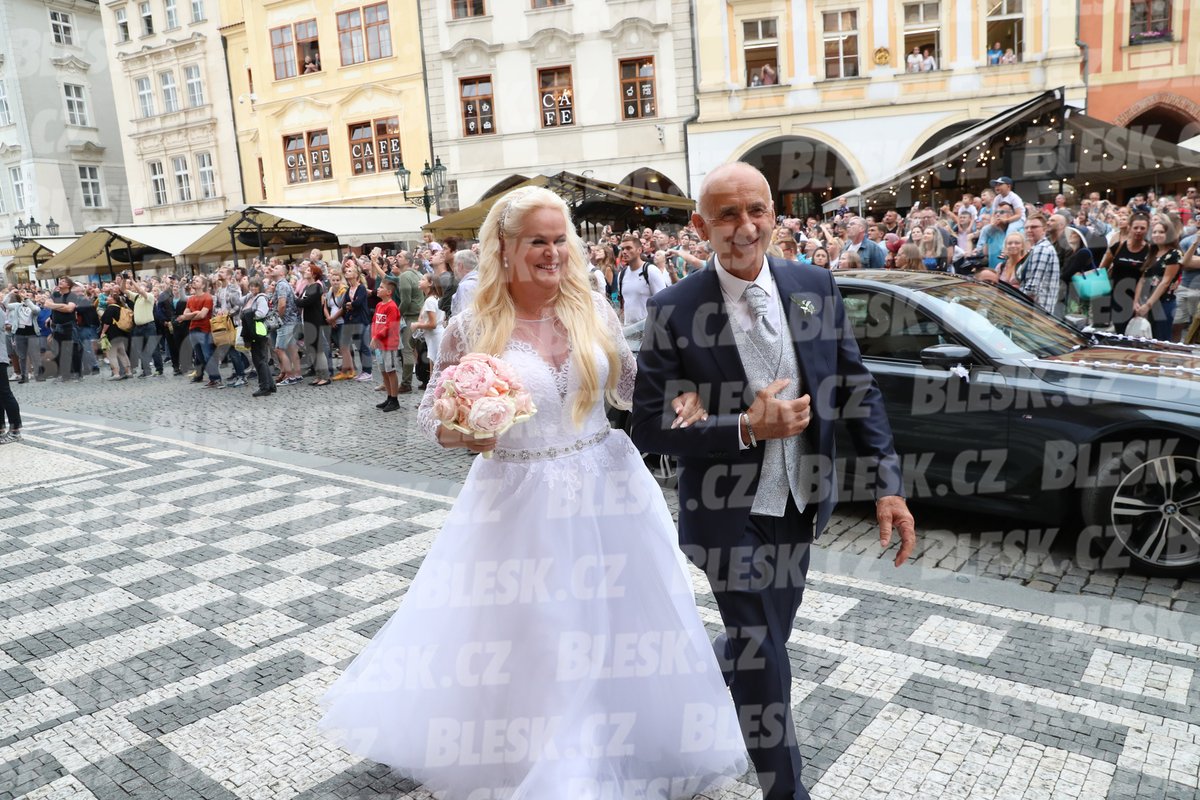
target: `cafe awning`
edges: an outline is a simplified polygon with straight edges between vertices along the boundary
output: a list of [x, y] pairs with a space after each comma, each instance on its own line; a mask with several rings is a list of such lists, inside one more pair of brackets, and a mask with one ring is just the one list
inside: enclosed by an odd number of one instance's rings
[[391, 206], [384, 207], [323, 205], [303, 206], [243, 206], [231, 212], [185, 249], [184, 256], [232, 255], [236, 246], [238, 254], [250, 254], [260, 250], [276, 254], [280, 252], [292, 252], [313, 247], [361, 246], [365, 244], [406, 241], [420, 239], [421, 222], [425, 216], [423, 209]]
[[469, 207], [445, 216], [424, 226], [424, 230], [432, 232], [438, 238], [454, 235], [475, 238], [492, 206], [508, 192], [526, 186], [542, 186], [558, 194], [572, 210], [573, 219], [578, 224], [585, 221], [620, 221], [636, 215], [643, 223], [642, 217], [663, 218], [685, 223], [696, 204], [688, 198], [610, 182], [566, 172], [554, 174], [535, 176], [502, 192], [488, 197]]
[[1027, 197], [1020, 184], [1039, 183], [1038, 194], [1057, 193], [1062, 182], [1072, 183], [1079, 192], [1115, 190], [1200, 179], [1200, 152], [1095, 119], [1065, 104], [1063, 89], [1051, 90], [969, 128], [903, 166], [888, 177], [860, 187], [822, 204], [827, 213], [836, 209], [841, 199], [864, 210], [911, 207], [916, 200], [924, 204], [952, 202], [964, 191], [978, 192], [989, 185], [990, 180], [1005, 175], [1013, 178], [1023, 199], [1036, 202], [1038, 196]]
[[190, 243], [212, 227], [212, 222], [103, 226], [81, 236], [45, 263], [42, 268], [58, 275], [79, 275], [115, 273], [131, 266], [136, 269], [147, 261], [173, 259]]
[[14, 265], [29, 266], [37, 262], [40, 266], [57, 253], [63, 250], [80, 237], [74, 235], [65, 236], [42, 236], [25, 239], [22, 245], [9, 253]]
[[190, 244], [212, 228], [213, 222], [190, 222], [135, 225], [117, 225], [103, 226], [81, 236], [42, 265], [41, 270], [48, 271], [56, 276], [68, 275], [113, 274], [127, 268], [139, 269], [147, 262], [165, 259], [173, 260]]

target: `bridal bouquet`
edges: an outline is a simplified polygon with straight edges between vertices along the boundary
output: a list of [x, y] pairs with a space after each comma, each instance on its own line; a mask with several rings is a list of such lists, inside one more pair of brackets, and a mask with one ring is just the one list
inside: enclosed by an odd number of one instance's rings
[[[433, 411], [443, 426], [478, 439], [501, 435], [516, 423], [525, 421], [537, 413], [530, 394], [523, 386], [515, 370], [501, 359], [481, 353], [469, 353], [459, 363], [445, 368], [435, 389]], [[482, 454], [489, 459], [492, 453]]]

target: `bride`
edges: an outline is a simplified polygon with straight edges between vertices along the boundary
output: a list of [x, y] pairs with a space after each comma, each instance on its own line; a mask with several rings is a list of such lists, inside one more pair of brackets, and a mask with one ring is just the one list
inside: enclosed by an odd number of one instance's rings
[[[625, 433], [608, 428], [601, 398], [628, 409], [637, 369], [613, 310], [589, 285], [583, 249], [562, 200], [542, 187], [513, 190], [493, 206], [482, 227], [478, 288], [471, 309], [449, 320], [435, 370], [419, 411], [420, 426], [439, 445], [493, 453], [491, 460], [476, 459], [459, 496], [398, 610], [321, 700], [326, 712], [320, 727], [351, 752], [391, 765], [446, 800], [623, 800], [627, 798], [688, 798], [746, 770], [745, 750], [736, 713], [697, 610], [673, 523], [659, 488]], [[431, 410], [440, 372], [470, 351], [498, 354], [519, 373], [538, 410], [533, 418], [496, 438], [476, 440], [439, 426]]]

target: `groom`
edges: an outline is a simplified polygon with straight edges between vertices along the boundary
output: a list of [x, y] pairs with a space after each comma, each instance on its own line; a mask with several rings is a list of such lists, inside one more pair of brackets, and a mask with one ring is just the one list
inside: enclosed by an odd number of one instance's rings
[[[873, 463], [881, 544], [888, 547], [895, 527], [901, 536], [895, 565], [905, 563], [916, 543], [914, 521], [901, 494], [901, 474], [880, 392], [862, 362], [830, 272], [766, 256], [775, 219], [769, 184], [757, 169], [741, 162], [718, 166], [703, 182], [693, 224], [716, 253], [706, 267], [651, 299], [634, 394], [632, 437], [639, 450], [678, 457], [680, 546], [708, 578], [727, 632], [714, 643], [741, 720], [743, 735], [766, 800], [808, 800], [790, 707], [791, 671], [785, 646], [802, 599], [810, 545], [828, 521], [835, 504], [834, 419], [845, 419], [859, 454]], [[678, 396], [697, 391], [710, 417], [688, 428], [677, 424]]]

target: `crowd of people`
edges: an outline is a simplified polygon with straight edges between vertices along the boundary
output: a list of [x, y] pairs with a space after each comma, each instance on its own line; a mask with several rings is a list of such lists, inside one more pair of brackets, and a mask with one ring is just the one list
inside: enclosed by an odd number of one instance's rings
[[[318, 248], [299, 259], [254, 260], [248, 268], [225, 266], [208, 275], [137, 277], [127, 270], [110, 282], [81, 284], [63, 276], [52, 291], [28, 284], [8, 285], [2, 300], [4, 350], [15, 383], [80, 380], [106, 372], [112, 381], [161, 377], [169, 369], [206, 389], [239, 388], [255, 380], [254, 397], [270, 397], [280, 386], [326, 386], [339, 381], [370, 383], [385, 397], [377, 406], [385, 413], [399, 408], [398, 397], [425, 386], [448, 319], [468, 306], [477, 281], [478, 245], [452, 236], [439, 243], [428, 233], [421, 247], [385, 253], [379, 247], [330, 263]], [[1141, 192], [1122, 206], [1093, 193], [1072, 205], [1063, 194], [1043, 206], [1021, 200], [1008, 177], [999, 177], [987, 189], [936, 209], [916, 203], [903, 215], [895, 209], [860, 216], [844, 203], [826, 218], [778, 216], [769, 253], [804, 265], [835, 270], [860, 268], [907, 269], [955, 272], [1018, 289], [1047, 311], [1124, 333], [1133, 320], [1144, 319], [1154, 339], [1194, 341], [1191, 326], [1200, 296], [1196, 188], [1174, 197]], [[643, 322], [649, 298], [705, 266], [713, 252], [709, 244], [691, 224], [677, 228], [604, 229], [586, 245], [590, 285], [614, 304], [627, 328]], [[1112, 288], [1107, 296], [1081, 301], [1073, 287], [1072, 276], [1104, 269]]]

